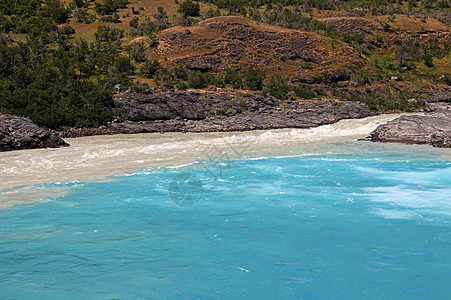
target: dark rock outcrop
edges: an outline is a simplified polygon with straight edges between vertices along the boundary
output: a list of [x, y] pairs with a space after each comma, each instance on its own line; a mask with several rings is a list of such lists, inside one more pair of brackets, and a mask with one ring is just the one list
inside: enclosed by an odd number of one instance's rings
[[447, 110], [443, 110], [427, 113], [424, 115], [402, 116], [376, 128], [371, 134], [369, 138], [373, 141], [388, 142], [393, 142], [411, 144], [428, 144], [436, 147], [451, 148], [451, 111]]
[[0, 152], [5, 151], [25, 149], [44, 148], [55, 148], [69, 146], [65, 141], [60, 138], [41, 128], [35, 124], [29, 119], [10, 115], [0, 115]]
[[238, 131], [262, 129], [291, 128], [308, 128], [333, 123], [343, 119], [368, 117], [375, 114], [359, 102], [324, 100], [319, 99], [313, 100], [280, 102], [268, 97], [248, 92], [231, 92], [227, 90], [214, 89], [209, 91], [183, 91], [175, 92], [155, 90], [148, 94], [141, 94], [128, 92], [118, 95], [115, 100], [115, 104], [123, 114], [116, 121], [108, 124], [109, 132], [117, 133], [170, 132], [174, 131], [183, 132]]
[[433, 97], [430, 98], [426, 101], [431, 102], [451, 102], [451, 93], [438, 93]]

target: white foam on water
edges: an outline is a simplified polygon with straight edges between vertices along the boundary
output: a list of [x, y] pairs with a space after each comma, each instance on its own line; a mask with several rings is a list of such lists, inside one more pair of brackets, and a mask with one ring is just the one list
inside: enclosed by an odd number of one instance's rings
[[386, 187], [366, 188], [364, 196], [375, 204], [371, 211], [386, 218], [411, 219], [422, 218], [425, 216], [439, 216], [447, 219], [451, 219], [451, 188], [429, 189], [423, 189], [420, 187], [415, 188], [403, 184], [390, 187]]
[[393, 209], [391, 210], [387, 209], [375, 208], [371, 210], [371, 213], [382, 216], [386, 219], [412, 219], [416, 217], [416, 215], [414, 211], [407, 210]]
[[[74, 181], [99, 181], [113, 175], [141, 172], [147, 168], [166, 166], [177, 168], [189, 167], [197, 162], [231, 160], [246, 157], [277, 157], [313, 155], [330, 152], [339, 152], [345, 150], [353, 152], [374, 151], [374, 147], [381, 147], [383, 151], [407, 146], [384, 146], [373, 143], [355, 142], [356, 138], [363, 138], [379, 125], [399, 116], [400, 115], [382, 115], [358, 120], [343, 120], [334, 124], [308, 129], [285, 129], [261, 131], [218, 133], [180, 133], [97, 136], [67, 139], [71, 146], [66, 148], [25, 150], [0, 153], [0, 190], [21, 186], [44, 183]], [[451, 153], [435, 150], [438, 156], [447, 155], [451, 158]], [[21, 199], [9, 200], [8, 203], [21, 203]]]

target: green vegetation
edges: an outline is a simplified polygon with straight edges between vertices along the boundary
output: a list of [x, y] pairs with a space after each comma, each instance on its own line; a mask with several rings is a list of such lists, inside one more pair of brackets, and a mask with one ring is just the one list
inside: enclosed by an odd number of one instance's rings
[[[127, 7], [128, 1], [129, 0], [106, 0], [102, 3], [103, 2], [94, 2], [95, 8], [96, 13], [103, 16], [106, 15], [110, 15], [116, 12], [117, 12], [118, 9]], [[52, 0], [55, 1], [57, 0]]]
[[365, 104], [369, 109], [381, 112], [392, 111], [401, 111], [412, 112], [424, 107], [424, 105], [420, 95], [412, 93], [389, 92], [385, 94], [376, 94], [354, 95], [349, 95], [339, 91], [333, 89], [332, 93], [335, 97], [339, 97], [340, 99], [352, 101], [359, 101]]
[[57, 0], [50, 0], [43, 3], [31, 1], [3, 1], [1, 9], [4, 14], [2, 20], [3, 31], [10, 32], [25, 33], [28, 37], [23, 41], [10, 39], [8, 35], [0, 34], [0, 111], [29, 117], [39, 125], [49, 128], [58, 128], [64, 126], [77, 126], [81, 127], [102, 125], [113, 117], [113, 105], [111, 95], [113, 86], [118, 83], [129, 84], [134, 68], [129, 58], [119, 55], [120, 42], [123, 32], [106, 25], [99, 27], [95, 34], [96, 42], [90, 43], [83, 40], [73, 41], [74, 29], [68, 25], [57, 28], [56, 24], [67, 19], [68, 13]]
[[190, 0], [185, 0], [185, 1], [181, 3], [179, 8], [178, 11], [178, 12], [183, 14], [186, 16], [196, 17], [200, 16], [200, 5], [197, 3], [195, 3]]
[[[206, 0], [202, 11], [198, 1], [183, 0], [170, 10], [165, 2], [151, 11], [131, 6], [128, 0], [105, 0], [99, 1], [73, 0], [65, 6], [58, 0], [1, 0], [0, 5], [0, 111], [29, 117], [39, 125], [52, 129], [67, 126], [98, 126], [112, 119], [114, 113], [112, 95], [114, 84], [122, 84], [136, 91], [147, 91], [150, 85], [138, 83], [143, 80], [157, 86], [184, 90], [189, 88], [202, 89], [211, 86], [253, 90], [283, 101], [290, 99], [309, 99], [322, 96], [361, 101], [373, 110], [413, 110], [419, 106], [418, 102], [408, 100], [414, 98], [419, 100], [422, 96], [401, 92], [390, 92], [380, 95], [375, 94], [355, 96], [326, 86], [347, 80], [357, 87], [389, 83], [392, 76], [413, 84], [420, 78], [432, 83], [451, 85], [451, 75], [437, 73], [441, 60], [449, 58], [450, 42], [436, 38], [420, 39], [410, 36], [401, 39], [393, 38], [394, 22], [397, 14], [411, 15], [425, 24], [430, 16], [445, 24], [451, 24], [449, 0], [402, 1], [398, 0], [371, 1], [367, 0]], [[313, 81], [309, 84], [294, 83], [279, 75], [265, 74], [264, 68], [249, 66], [233, 69], [227, 68], [212, 72], [202, 72], [187, 65], [164, 68], [163, 58], [156, 55], [149, 55], [158, 44], [157, 34], [162, 30], [175, 25], [189, 26], [205, 18], [218, 16], [225, 12], [231, 15], [242, 15], [263, 23], [317, 33], [326, 37], [332, 47], [352, 46], [362, 58], [318, 73], [316, 64], [308, 61], [300, 62], [299, 68], [310, 71]], [[374, 36], [344, 31], [330, 23], [320, 21], [317, 17], [329, 14], [343, 16], [361, 16], [372, 17], [389, 14], [388, 21], [378, 21], [384, 30]], [[95, 31], [80, 33], [79, 28], [91, 23]], [[291, 63], [287, 56], [280, 55], [280, 63]]]
[[[311, 12], [313, 9], [320, 10], [341, 10], [348, 11], [354, 9], [367, 9], [374, 15], [379, 15], [386, 14], [390, 12], [402, 13], [403, 9], [411, 9], [414, 7], [422, 7], [426, 10], [439, 9], [443, 9], [451, 7], [449, 0], [422, 0], [418, 1], [412, 0], [407, 1], [397, 0], [381, 0], [377, 1], [367, 0], [284, 0], [252, 0], [248, 1], [242, 0], [207, 0], [207, 2], [213, 3], [220, 8], [225, 9], [229, 12], [234, 13], [244, 13], [250, 10], [265, 7], [267, 11], [278, 10], [288, 6], [296, 7], [300, 7], [307, 12]], [[402, 5], [407, 2], [406, 8]]]
[[269, 82], [265, 86], [264, 93], [273, 97], [277, 99], [283, 100], [292, 99], [309, 99], [317, 97], [325, 94], [324, 90], [317, 88], [312, 89], [310, 86], [303, 84], [296, 85], [288, 84], [281, 76], [275, 76], [270, 78]]

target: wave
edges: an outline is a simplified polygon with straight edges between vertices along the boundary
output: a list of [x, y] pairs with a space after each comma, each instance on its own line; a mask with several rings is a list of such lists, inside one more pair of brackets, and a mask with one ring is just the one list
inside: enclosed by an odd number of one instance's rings
[[348, 151], [353, 152], [374, 150], [375, 144], [370, 146], [355, 142], [356, 139], [366, 136], [379, 125], [399, 116], [397, 115], [382, 115], [358, 120], [343, 120], [337, 123], [308, 129], [284, 129], [261, 131], [216, 133], [180, 133], [98, 136], [68, 139], [71, 147], [56, 149], [41, 149], [17, 151], [0, 153], [0, 190], [20, 186], [44, 183], [74, 181], [99, 181], [114, 175], [135, 173], [147, 168], [169, 166], [173, 169], [185, 168], [206, 161], [223, 161], [240, 159], [246, 157], [260, 158], [311, 155]]

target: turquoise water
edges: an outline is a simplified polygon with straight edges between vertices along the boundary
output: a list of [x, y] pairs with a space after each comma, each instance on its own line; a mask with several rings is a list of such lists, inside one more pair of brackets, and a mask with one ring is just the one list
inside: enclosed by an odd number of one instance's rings
[[287, 157], [263, 157], [193, 165], [183, 168], [153, 168], [130, 174], [111, 177], [108, 182], [76, 182], [41, 185], [42, 188], [68, 187], [68, 194], [39, 202], [0, 210], [0, 299], [350, 299], [451, 299], [451, 162], [424, 155], [400, 153], [367, 153], [363, 154], [331, 154]]

